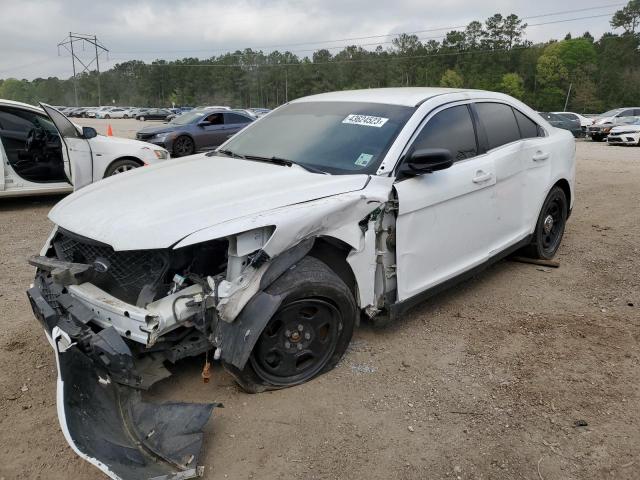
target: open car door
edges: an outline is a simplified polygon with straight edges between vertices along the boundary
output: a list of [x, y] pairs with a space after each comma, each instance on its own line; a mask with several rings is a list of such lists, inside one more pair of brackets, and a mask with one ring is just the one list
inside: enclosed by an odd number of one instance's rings
[[64, 162], [64, 169], [67, 179], [73, 186], [75, 191], [93, 182], [93, 159], [90, 145], [88, 141], [73, 123], [64, 115], [54, 108], [46, 104], [40, 103], [41, 106], [52, 121], [56, 128], [61, 138], [63, 148], [62, 151]]

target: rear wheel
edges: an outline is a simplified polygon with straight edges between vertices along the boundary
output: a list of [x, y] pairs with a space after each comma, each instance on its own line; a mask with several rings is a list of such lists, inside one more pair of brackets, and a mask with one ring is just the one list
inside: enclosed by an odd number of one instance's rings
[[305, 257], [293, 268], [284, 274], [265, 291], [270, 294], [283, 296], [285, 301], [269, 321], [255, 345], [246, 366], [241, 371], [229, 365], [224, 366], [236, 379], [242, 388], [251, 393], [298, 385], [334, 368], [344, 353], [352, 337], [357, 313], [357, 308], [352, 293], [344, 283], [326, 264], [312, 257]]
[[532, 241], [526, 250], [527, 255], [534, 258], [551, 260], [555, 255], [560, 245], [565, 229], [566, 221], [568, 213], [568, 204], [566, 196], [561, 187], [554, 186], [546, 198], [540, 213]]
[[110, 115], [106, 114], [104, 118], [106, 119], [110, 119], [111, 118]]
[[180, 157], [184, 156], [191, 155], [195, 152], [195, 145], [193, 140], [189, 137], [184, 135], [179, 137], [174, 141], [173, 148], [173, 152], [176, 157]]
[[134, 169], [139, 167], [140, 165], [139, 163], [131, 159], [122, 159], [114, 162], [110, 165], [106, 171], [104, 176], [105, 178], [114, 175], [127, 172]]

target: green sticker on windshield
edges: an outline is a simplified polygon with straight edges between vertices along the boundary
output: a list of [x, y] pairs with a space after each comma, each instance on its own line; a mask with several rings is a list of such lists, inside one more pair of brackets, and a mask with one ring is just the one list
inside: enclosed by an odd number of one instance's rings
[[363, 167], [366, 167], [370, 162], [374, 155], [365, 153], [361, 153], [360, 155], [355, 162], [355, 165]]

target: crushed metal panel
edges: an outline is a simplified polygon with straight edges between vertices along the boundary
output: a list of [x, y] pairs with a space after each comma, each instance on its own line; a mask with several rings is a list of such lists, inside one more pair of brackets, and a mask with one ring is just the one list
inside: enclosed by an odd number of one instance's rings
[[106, 371], [102, 371], [75, 346], [68, 346], [62, 353], [57, 345], [57, 340], [64, 337], [56, 326], [52, 333], [58, 367], [58, 412], [60, 424], [67, 441], [80, 456], [97, 467], [113, 479], [183, 479], [197, 477], [203, 472], [198, 463], [203, 437], [203, 430], [216, 404], [194, 404], [182, 403], [150, 404], [142, 401], [139, 392], [112, 382]]

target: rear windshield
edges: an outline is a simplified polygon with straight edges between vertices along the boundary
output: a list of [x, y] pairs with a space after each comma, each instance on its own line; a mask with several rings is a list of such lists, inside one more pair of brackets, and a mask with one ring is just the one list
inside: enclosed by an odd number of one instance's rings
[[236, 154], [271, 158], [276, 157], [312, 167], [332, 174], [374, 173], [403, 126], [415, 111], [415, 107], [357, 102], [301, 102], [286, 105], [272, 112], [232, 138], [223, 148]]

